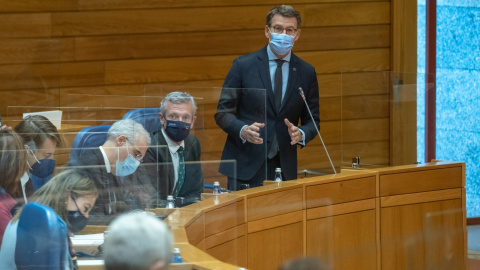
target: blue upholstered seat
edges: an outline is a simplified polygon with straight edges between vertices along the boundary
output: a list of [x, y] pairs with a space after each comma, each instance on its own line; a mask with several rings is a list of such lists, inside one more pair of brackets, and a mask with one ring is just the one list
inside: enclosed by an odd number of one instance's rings
[[69, 256], [67, 227], [65, 222], [56, 214], [54, 210], [47, 206], [35, 202], [29, 203], [24, 206], [19, 218], [17, 232], [17, 238], [15, 252], [15, 262], [18, 269], [53, 270], [65, 269], [65, 265], [68, 265]]

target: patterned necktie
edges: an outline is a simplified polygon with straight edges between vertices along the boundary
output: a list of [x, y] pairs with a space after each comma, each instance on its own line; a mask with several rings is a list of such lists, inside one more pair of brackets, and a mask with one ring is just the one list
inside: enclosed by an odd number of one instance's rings
[[175, 199], [178, 195], [183, 185], [185, 177], [185, 171], [184, 154], [184, 150], [182, 146], [181, 145], [177, 151], [177, 153], [179, 158], [178, 175], [178, 180], [174, 191], [173, 196]]

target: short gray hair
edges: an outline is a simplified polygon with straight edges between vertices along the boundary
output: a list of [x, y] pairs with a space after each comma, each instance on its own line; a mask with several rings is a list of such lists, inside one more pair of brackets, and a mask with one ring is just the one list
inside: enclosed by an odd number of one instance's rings
[[166, 102], [170, 102], [174, 104], [179, 104], [191, 102], [193, 106], [193, 113], [192, 117], [195, 115], [197, 108], [194, 98], [188, 93], [186, 92], [181, 92], [175, 91], [177, 92], [172, 92], [170, 93], [162, 100], [160, 108], [160, 112], [165, 116], [166, 106]]
[[301, 17], [299, 12], [295, 10], [292, 6], [288, 5], [281, 5], [270, 10], [266, 18], [266, 25], [270, 27], [272, 22], [272, 20], [275, 15], [279, 15], [283, 17], [290, 18], [296, 18], [297, 22], [297, 28], [300, 29], [301, 25]]
[[145, 129], [142, 125], [133, 120], [129, 119], [124, 119], [116, 122], [110, 127], [107, 133], [107, 140], [114, 140], [121, 135], [125, 135], [127, 139], [129, 139], [130, 143], [136, 143], [141, 133], [144, 136], [147, 143], [149, 146], [151, 144], [151, 140], [150, 135]]
[[143, 212], [135, 212], [121, 215], [112, 222], [108, 230], [103, 248], [104, 248], [104, 261], [107, 270], [119, 269], [124, 270], [148, 270], [153, 263], [161, 261], [165, 263], [164, 269], [167, 269], [172, 257], [172, 251], [173, 237], [166, 224], [158, 219]]

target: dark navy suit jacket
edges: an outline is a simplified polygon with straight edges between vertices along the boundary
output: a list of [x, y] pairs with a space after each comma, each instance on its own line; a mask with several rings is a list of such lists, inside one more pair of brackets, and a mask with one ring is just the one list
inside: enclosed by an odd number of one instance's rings
[[[285, 180], [297, 179], [297, 145], [291, 145], [287, 127], [284, 122], [285, 118], [305, 132], [305, 144], [316, 136], [315, 125], [319, 126], [319, 98], [317, 78], [315, 68], [292, 53], [289, 68], [289, 77], [285, 95], [280, 110], [276, 112], [274, 96], [271, 84], [267, 51], [267, 46], [260, 50], [250, 54], [242, 56], [234, 60], [233, 64], [225, 80], [215, 116], [216, 123], [228, 134], [222, 155], [222, 160], [228, 160], [233, 159], [237, 161], [236, 173], [231, 166], [221, 164], [219, 170], [222, 174], [242, 180], [249, 180], [255, 175], [265, 162], [268, 148], [276, 132], [281, 165]], [[265, 144], [259, 145], [247, 142], [243, 143], [239, 136], [241, 128], [255, 122], [266, 123], [266, 127], [261, 130], [260, 134]], [[305, 96], [315, 121], [312, 121], [305, 104], [298, 91], [299, 86], [304, 90]]]

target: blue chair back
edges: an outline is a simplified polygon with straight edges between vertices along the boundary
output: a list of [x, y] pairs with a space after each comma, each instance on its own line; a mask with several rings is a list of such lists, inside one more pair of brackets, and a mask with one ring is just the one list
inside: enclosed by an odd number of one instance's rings
[[112, 126], [110, 125], [101, 125], [99, 126], [95, 126], [87, 127], [81, 130], [76, 136], [72, 144], [70, 155], [70, 163], [75, 165], [78, 158], [82, 153], [86, 149], [103, 145], [106, 141], [108, 129]]
[[124, 115], [122, 119], [131, 119], [143, 125], [146, 130], [150, 133], [157, 130], [161, 128], [161, 123], [159, 117], [160, 109], [159, 107], [156, 107], [152, 108], [143, 108], [132, 110], [128, 112]]
[[18, 223], [17, 236], [15, 251], [15, 262], [18, 269], [53, 270], [61, 270], [67, 264], [66, 260], [69, 259], [67, 226], [65, 222], [56, 214], [54, 210], [47, 206], [33, 202], [25, 205], [20, 215]]

